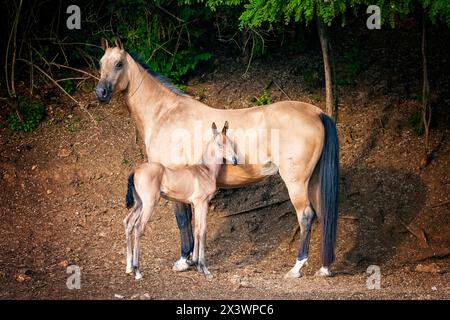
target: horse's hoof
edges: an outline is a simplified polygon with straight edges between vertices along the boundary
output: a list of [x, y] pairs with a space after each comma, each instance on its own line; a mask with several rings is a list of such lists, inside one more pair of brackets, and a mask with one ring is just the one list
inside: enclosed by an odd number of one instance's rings
[[142, 279], [142, 275], [138, 270], [136, 271], [135, 272], [135, 280], [141, 280]]
[[285, 274], [284, 277], [286, 279], [292, 279], [301, 277], [302, 275], [300, 271], [292, 270], [291, 270]]
[[332, 276], [332, 274], [329, 269], [330, 268], [322, 267], [315, 273], [315, 276], [320, 277], [328, 277]]
[[182, 272], [188, 270], [190, 266], [187, 260], [181, 259], [179, 259], [179, 260], [175, 262], [173, 267], [172, 270], [176, 272]]
[[126, 269], [126, 274], [131, 274], [133, 272], [133, 268], [131, 266], [127, 266]]
[[204, 276], [208, 279], [212, 279], [213, 277], [213, 276], [209, 271], [208, 273], [204, 273]]

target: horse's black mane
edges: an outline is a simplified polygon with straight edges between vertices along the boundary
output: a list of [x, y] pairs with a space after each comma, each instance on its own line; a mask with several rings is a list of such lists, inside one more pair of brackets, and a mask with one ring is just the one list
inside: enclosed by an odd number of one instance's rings
[[169, 79], [154, 71], [151, 67], [146, 64], [143, 60], [137, 53], [133, 52], [134, 53], [130, 53], [130, 55], [134, 60], [136, 62], [142, 67], [151, 75], [156, 79], [163, 85], [171, 91], [179, 95], [184, 96], [188, 96], [188, 94], [184, 92], [179, 89], [172, 83], [171, 83]]

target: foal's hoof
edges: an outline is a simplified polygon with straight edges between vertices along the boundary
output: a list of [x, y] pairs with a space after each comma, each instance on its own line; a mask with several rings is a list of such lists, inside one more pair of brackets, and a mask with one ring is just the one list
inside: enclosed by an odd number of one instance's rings
[[205, 277], [209, 279], [213, 278], [213, 276], [208, 270], [205, 265], [198, 264], [197, 267], [197, 269], [199, 273], [203, 273]]
[[126, 274], [131, 274], [133, 271], [133, 267], [131, 265], [127, 265], [126, 268], [126, 272], [125, 270]]
[[176, 272], [182, 272], [188, 270], [190, 266], [186, 259], [180, 259], [179, 260], [175, 262], [173, 267], [172, 270]]
[[284, 275], [284, 278], [287, 279], [291, 279], [298, 278], [302, 276], [301, 272], [296, 270], [291, 269], [291, 270]]
[[140, 280], [142, 279], [142, 275], [138, 269], [136, 269], [135, 272], [135, 280]]
[[322, 267], [315, 273], [315, 276], [320, 277], [328, 277], [332, 276], [332, 274], [330, 270], [328, 269], [330, 268]]

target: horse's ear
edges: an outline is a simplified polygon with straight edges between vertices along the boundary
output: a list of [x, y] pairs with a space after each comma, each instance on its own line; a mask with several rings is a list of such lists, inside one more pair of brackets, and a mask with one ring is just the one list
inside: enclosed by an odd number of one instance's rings
[[226, 120], [223, 128], [222, 131], [223, 134], [226, 134], [227, 131], [229, 126], [227, 121]]
[[101, 45], [102, 49], [106, 51], [106, 49], [110, 48], [109, 47], [108, 41], [104, 38], [102, 38], [101, 41]]
[[212, 124], [212, 131], [214, 136], [218, 134], [217, 127], [214, 121]]
[[121, 40], [120, 37], [117, 37], [115, 41], [115, 44], [118, 49], [123, 50], [123, 45]]

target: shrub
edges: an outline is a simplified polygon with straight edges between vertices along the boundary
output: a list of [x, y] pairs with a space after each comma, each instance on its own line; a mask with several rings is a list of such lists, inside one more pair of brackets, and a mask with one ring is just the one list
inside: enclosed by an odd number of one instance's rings
[[22, 116], [23, 122], [18, 117], [17, 113], [14, 113], [9, 116], [7, 120], [9, 128], [14, 131], [19, 131], [28, 132], [32, 131], [37, 127], [44, 117], [45, 113], [45, 108], [42, 102], [38, 100], [30, 100], [25, 97], [19, 97], [19, 112]]

